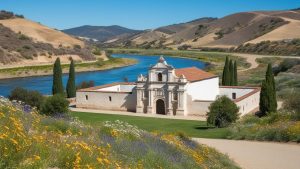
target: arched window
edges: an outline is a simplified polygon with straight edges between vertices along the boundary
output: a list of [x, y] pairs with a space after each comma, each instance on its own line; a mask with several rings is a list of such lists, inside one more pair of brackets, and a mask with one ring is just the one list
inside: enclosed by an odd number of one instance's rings
[[158, 81], [162, 81], [162, 73], [158, 73], [157, 77]]

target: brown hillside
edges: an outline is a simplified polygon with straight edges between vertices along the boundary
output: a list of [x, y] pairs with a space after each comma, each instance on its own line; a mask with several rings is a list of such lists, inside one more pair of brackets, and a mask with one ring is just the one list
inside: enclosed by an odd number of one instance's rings
[[125, 46], [144, 47], [151, 47], [155, 48], [160, 47], [166, 47], [177, 48], [181, 46], [186, 45], [191, 48], [212, 47], [218, 47], [225, 48], [236, 47], [243, 44], [250, 43], [257, 43], [268, 40], [272, 41], [289, 40], [297, 38], [300, 38], [300, 11], [264, 11], [244, 12], [232, 14], [219, 19], [209, 18], [204, 18], [185, 23], [171, 25], [158, 28], [151, 31], [147, 31], [136, 35], [132, 38], [125, 40], [119, 42], [121, 46], [126, 42]]
[[0, 23], [14, 31], [15, 33], [19, 33], [20, 32], [25, 35], [32, 38], [35, 42], [40, 42], [49, 43], [53, 45], [55, 47], [57, 47], [61, 45], [67, 47], [72, 47], [75, 45], [79, 45], [84, 48], [84, 43], [81, 41], [66, 34], [56, 30], [52, 29], [40, 24], [26, 19], [18, 18], [12, 18], [14, 19], [10, 19], [0, 20]]
[[76, 60], [90, 60], [95, 59], [91, 52], [87, 45], [86, 47], [82, 48], [78, 45], [73, 48], [61, 46], [55, 49], [52, 44], [48, 43], [40, 42], [36, 42], [30, 37], [24, 34], [20, 33], [16, 33], [9, 28], [4, 26], [0, 23], [0, 64], [10, 65], [11, 64], [17, 64], [22, 63], [31, 65], [41, 63], [52, 63], [56, 57], [61, 57], [62, 62], [68, 61], [69, 56]]

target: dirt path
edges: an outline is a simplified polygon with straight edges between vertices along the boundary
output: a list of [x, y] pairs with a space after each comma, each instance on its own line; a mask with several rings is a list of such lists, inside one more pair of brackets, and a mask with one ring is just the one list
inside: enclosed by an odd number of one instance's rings
[[300, 56], [280, 56], [262, 55], [248, 54], [240, 53], [233, 53], [233, 55], [245, 58], [247, 62], [251, 64], [251, 66], [249, 68], [241, 70], [241, 71], [245, 71], [256, 68], [256, 66], [257, 68], [259, 64], [256, 61], [257, 58], [271, 57], [286, 58], [293, 58], [300, 59]]
[[268, 142], [244, 141], [231, 140], [215, 139], [210, 139], [194, 138], [192, 139], [198, 142], [198, 143], [205, 144], [216, 149], [222, 153], [226, 154], [243, 168], [248, 169], [299, 169], [300, 165], [300, 145], [295, 144], [291, 144]]

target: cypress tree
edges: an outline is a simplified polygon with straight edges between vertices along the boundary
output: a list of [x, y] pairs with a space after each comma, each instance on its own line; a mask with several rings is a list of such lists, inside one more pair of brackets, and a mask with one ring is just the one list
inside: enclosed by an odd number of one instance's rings
[[238, 80], [237, 67], [237, 63], [235, 60], [234, 65], [234, 81], [233, 85], [236, 86], [238, 86]]
[[275, 82], [271, 64], [268, 64], [268, 67], [266, 73], [265, 79], [262, 83], [260, 97], [260, 110], [264, 115], [267, 113], [275, 112], [277, 109], [277, 102], [276, 95]]
[[263, 80], [261, 86], [260, 98], [259, 107], [260, 112], [264, 115], [266, 115], [266, 113], [268, 110], [268, 101], [267, 94], [268, 90], [267, 92], [268, 87], [267, 89], [267, 84], [265, 80]]
[[53, 80], [52, 93], [53, 95], [58, 94], [64, 94], [64, 90], [62, 80], [62, 71], [61, 67], [60, 60], [61, 59], [57, 58], [54, 64], [53, 71]]
[[75, 67], [73, 59], [72, 58], [69, 70], [69, 76], [66, 89], [67, 93], [67, 97], [70, 98], [76, 97], [76, 93], [75, 78]]
[[229, 62], [229, 86], [233, 86], [234, 84], [234, 67], [233, 62], [231, 59]]
[[227, 86], [230, 85], [230, 74], [229, 65], [229, 61], [228, 57], [226, 57], [225, 64], [223, 70], [222, 80], [222, 84], [223, 86]]
[[276, 94], [275, 81], [272, 69], [272, 66], [269, 62], [266, 74], [266, 81], [268, 88], [268, 99], [269, 103], [268, 112], [275, 112], [277, 109], [277, 103]]

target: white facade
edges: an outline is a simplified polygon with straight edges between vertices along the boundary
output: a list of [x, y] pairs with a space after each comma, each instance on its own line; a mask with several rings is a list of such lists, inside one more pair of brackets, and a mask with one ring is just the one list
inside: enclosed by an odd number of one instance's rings
[[199, 81], [191, 83], [187, 83], [186, 88], [185, 86], [187, 95], [191, 96], [192, 98], [192, 100], [215, 100], [217, 95], [219, 95], [219, 78], [217, 77], [216, 77], [206, 80]]
[[225, 95], [234, 101], [240, 108], [240, 113], [243, 115], [258, 108], [260, 88], [251, 87], [235, 87], [219, 86], [219, 77], [194, 67], [181, 69], [175, 69], [170, 65], [161, 57], [158, 62], [158, 63], [150, 67], [147, 76], [140, 75], [136, 83], [118, 83], [85, 89], [77, 90], [76, 103], [77, 101], [76, 107], [87, 108], [129, 111], [141, 113], [171, 115], [182, 115], [186, 116], [190, 115], [205, 116], [209, 106], [219, 96]]
[[[85, 89], [77, 91], [76, 96], [76, 107], [85, 108], [96, 109], [109, 110], [113, 110], [130, 111], [134, 112], [136, 107], [135, 108], [136, 100], [136, 93], [134, 89], [135, 88], [135, 84], [125, 83], [121, 83], [116, 85], [112, 84], [111, 86], [103, 86]], [[128, 90], [131, 89], [130, 91]]]

